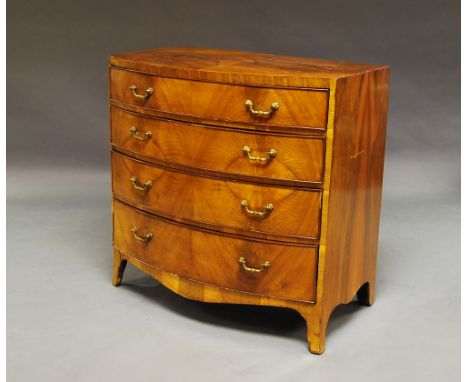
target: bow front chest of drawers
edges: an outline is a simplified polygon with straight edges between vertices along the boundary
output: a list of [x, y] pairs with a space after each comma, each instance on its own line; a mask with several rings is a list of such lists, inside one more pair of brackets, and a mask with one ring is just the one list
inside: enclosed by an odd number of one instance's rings
[[263, 305], [291, 308], [299, 312], [306, 321], [310, 352], [323, 353], [328, 319], [336, 305], [351, 302], [356, 294], [358, 303], [369, 305], [374, 301], [376, 262], [384, 157], [389, 71], [388, 66], [370, 65], [219, 50], [175, 47], [112, 55], [110, 59], [110, 104], [113, 207], [114, 286], [120, 284], [125, 266], [129, 262], [156, 279], [166, 287], [187, 298], [208, 302]]

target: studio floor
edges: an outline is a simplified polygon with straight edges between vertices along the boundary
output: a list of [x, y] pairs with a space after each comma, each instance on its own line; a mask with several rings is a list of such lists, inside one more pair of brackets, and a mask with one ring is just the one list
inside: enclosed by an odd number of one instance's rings
[[[393, 157], [386, 164], [378, 267], [378, 281], [375, 305], [370, 308], [351, 304], [339, 307], [332, 316], [327, 333], [326, 352], [320, 356], [310, 354], [307, 348], [305, 323], [294, 311], [269, 308], [206, 304], [183, 299], [131, 266], [127, 267], [122, 286], [116, 288], [111, 285], [112, 264], [110, 192], [110, 176], [107, 170], [62, 168], [34, 169], [23, 166], [10, 167], [7, 172], [7, 362], [9, 382], [40, 381], [54, 382], [153, 381], [367, 381], [371, 382], [420, 381], [459, 381], [460, 315], [460, 257], [459, 198], [457, 185], [453, 178], [457, 172], [446, 158], [401, 158]], [[431, 171], [440, 175], [436, 182], [426, 175]]]

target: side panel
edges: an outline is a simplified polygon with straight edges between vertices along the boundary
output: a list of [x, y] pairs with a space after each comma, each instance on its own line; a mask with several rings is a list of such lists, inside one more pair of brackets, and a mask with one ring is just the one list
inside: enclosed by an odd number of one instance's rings
[[372, 304], [375, 285], [375, 277], [384, 161], [388, 96], [389, 68], [385, 68], [358, 76], [337, 80], [335, 104], [335, 116], [332, 167], [330, 185], [328, 217], [328, 227], [326, 239], [326, 256], [324, 266], [323, 305], [325, 314], [329, 313], [339, 304], [349, 302], [364, 283], [369, 282], [368, 304]]

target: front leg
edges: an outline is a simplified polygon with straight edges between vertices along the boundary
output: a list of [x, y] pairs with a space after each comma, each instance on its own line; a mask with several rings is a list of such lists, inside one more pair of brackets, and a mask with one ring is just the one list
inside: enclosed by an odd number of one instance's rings
[[112, 283], [115, 287], [120, 285], [127, 262], [127, 260], [123, 259], [120, 252], [115, 249], [113, 251], [114, 264], [113, 267], [113, 274]]
[[307, 337], [309, 349], [311, 353], [319, 355], [323, 353], [325, 349], [325, 341], [328, 316], [322, 317], [321, 310], [316, 306], [315, 306], [303, 313], [301, 313], [306, 322], [307, 328]]

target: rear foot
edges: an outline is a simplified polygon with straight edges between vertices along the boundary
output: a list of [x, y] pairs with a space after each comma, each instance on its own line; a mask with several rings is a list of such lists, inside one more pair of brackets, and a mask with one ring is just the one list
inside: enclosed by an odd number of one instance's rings
[[113, 254], [114, 258], [113, 275], [112, 282], [114, 286], [118, 286], [120, 285], [127, 262], [127, 260], [122, 259], [120, 253], [116, 250], [115, 249]]
[[357, 293], [357, 302], [362, 305], [369, 306], [371, 306], [374, 302], [374, 295], [375, 285], [368, 282], [367, 282], [361, 286]]

